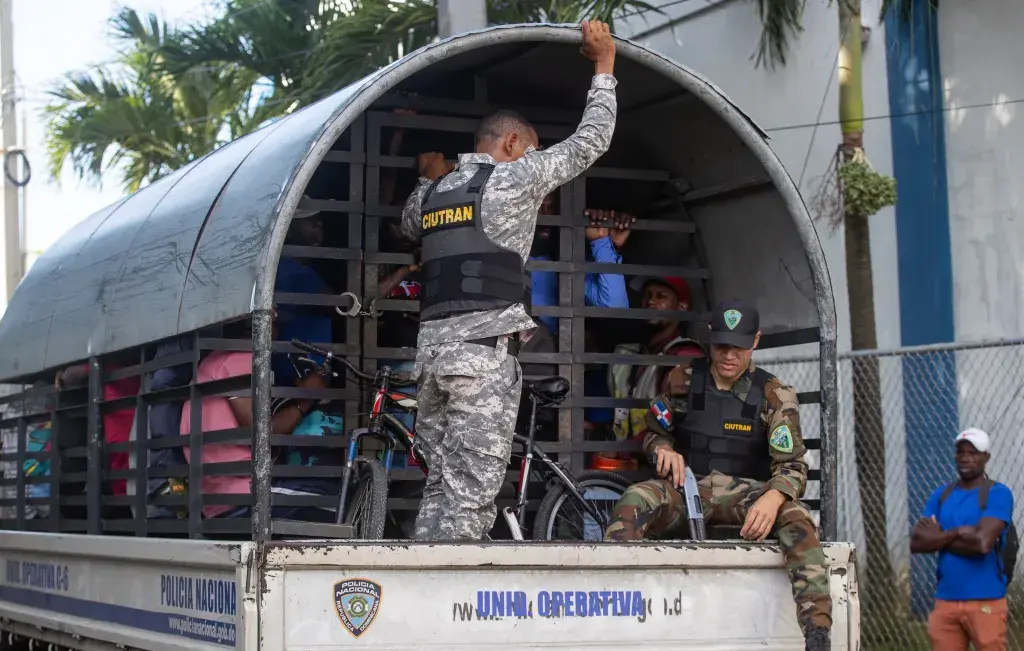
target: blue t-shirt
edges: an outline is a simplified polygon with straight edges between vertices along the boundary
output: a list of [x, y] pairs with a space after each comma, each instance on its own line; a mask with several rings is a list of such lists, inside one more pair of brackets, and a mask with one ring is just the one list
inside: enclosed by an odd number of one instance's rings
[[[938, 557], [938, 582], [935, 598], [948, 601], [990, 600], [1003, 598], [1006, 594], [1006, 581], [999, 567], [998, 550], [994, 549], [983, 557], [968, 557], [941, 550]], [[1009, 487], [996, 482], [989, 490], [985, 512], [981, 513], [979, 499], [979, 489], [965, 490], [957, 486], [943, 502], [940, 509], [939, 500], [947, 485], [941, 486], [933, 492], [924, 509], [923, 518], [935, 516], [942, 530], [948, 530], [963, 526], [976, 526], [982, 517], [989, 517], [1001, 520], [1009, 525], [1012, 521], [1013, 507], [1013, 497]], [[1000, 539], [1001, 544], [1005, 542], [1006, 532], [1005, 528]]]
[[[332, 342], [332, 320], [323, 308], [315, 306], [293, 305], [278, 305], [277, 340], [286, 342], [295, 339], [321, 344]], [[311, 268], [294, 259], [288, 258], [280, 258], [275, 286], [275, 292], [305, 294], [327, 294], [331, 291], [321, 277]], [[278, 386], [293, 386], [297, 378], [296, 371], [285, 354], [275, 354], [272, 359], [272, 368], [274, 372], [274, 383]], [[324, 360], [319, 356], [312, 356], [318, 363]]]

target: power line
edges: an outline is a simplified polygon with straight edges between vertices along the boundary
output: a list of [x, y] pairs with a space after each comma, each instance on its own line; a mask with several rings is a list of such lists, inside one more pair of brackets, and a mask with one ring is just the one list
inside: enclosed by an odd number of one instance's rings
[[798, 190], [802, 185], [816, 138], [818, 127], [829, 93], [836, 72], [839, 64], [839, 59], [851, 21], [848, 21], [845, 26], [840, 36], [834, 63], [831, 68], [830, 74], [828, 78], [815, 120], [815, 124], [805, 156], [802, 166], [797, 186]]
[[981, 103], [944, 107], [940, 109], [931, 109], [896, 113], [892, 113], [847, 120], [836, 120], [790, 125], [780, 127], [764, 128], [764, 132], [778, 132], [825, 126], [841, 125], [847, 122], [868, 122], [934, 114], [941, 114], [963, 110], [967, 110], [997, 107], [995, 106], [1014, 105], [1024, 103], [1024, 97], [1019, 99], [999, 100]]

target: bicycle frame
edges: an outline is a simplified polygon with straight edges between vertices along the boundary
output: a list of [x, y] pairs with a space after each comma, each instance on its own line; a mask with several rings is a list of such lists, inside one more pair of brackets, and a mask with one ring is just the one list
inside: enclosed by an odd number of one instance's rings
[[[390, 390], [391, 368], [386, 366], [379, 370], [375, 378], [376, 389], [368, 427], [350, 430], [345, 463], [342, 473], [342, 479], [336, 518], [338, 525], [344, 521], [345, 509], [347, 502], [352, 470], [359, 453], [359, 446], [363, 437], [368, 436], [377, 438], [385, 443], [384, 458], [382, 462], [386, 475], [390, 475], [396, 443], [400, 442], [425, 469], [426, 465], [413, 448], [413, 434], [391, 414], [384, 411], [388, 405], [403, 409], [399, 403], [406, 399], [413, 400], [412, 396]], [[392, 433], [391, 428], [399, 433]], [[382, 420], [385, 424], [382, 428]]]
[[501, 511], [515, 540], [519, 541], [524, 540], [523, 533], [528, 504], [527, 485], [534, 457], [543, 464], [548, 472], [555, 475], [590, 515], [600, 523], [604, 517], [590, 504], [586, 501], [574, 477], [548, 456], [535, 444], [536, 418], [539, 401], [536, 394], [529, 392], [531, 404], [528, 434], [525, 438], [518, 434], [513, 434], [513, 441], [524, 446], [524, 452], [517, 489], [517, 502], [514, 509], [506, 508]]
[[[536, 417], [539, 401], [536, 395], [529, 393], [531, 406], [528, 436], [513, 433], [513, 442], [523, 446], [523, 456], [516, 491], [516, 506], [502, 510], [514, 540], [524, 540], [523, 533], [529, 500], [527, 486], [534, 462], [539, 461], [547, 472], [555, 476], [586, 511], [600, 523], [604, 520], [603, 515], [586, 501], [575, 479], [537, 446], [535, 441]], [[399, 444], [412, 454], [425, 475], [430, 471], [425, 459], [416, 451], [415, 432], [411, 431], [390, 412], [390, 407], [409, 412], [399, 402], [413, 397], [403, 393], [390, 391], [384, 381], [378, 385], [374, 400], [369, 427], [351, 431], [346, 468], [350, 467], [358, 455], [359, 440], [365, 436], [374, 436], [386, 445], [382, 462], [386, 473], [390, 476], [395, 448]], [[342, 499], [346, 498], [344, 486]]]
[[[430, 471], [425, 459], [416, 452], [415, 434], [390, 413], [391, 407], [409, 413], [413, 410], [402, 405], [403, 400], [416, 401], [413, 396], [391, 390], [391, 368], [385, 365], [372, 378], [376, 390], [368, 427], [350, 430], [336, 517], [337, 524], [343, 524], [353, 466], [359, 454], [359, 444], [364, 436], [373, 436], [385, 444], [383, 463], [386, 476], [390, 477], [395, 448], [400, 443], [414, 458], [426, 475]], [[502, 509], [514, 540], [524, 540], [523, 533], [528, 502], [527, 485], [535, 456], [544, 466], [549, 474], [553, 474], [594, 519], [601, 523], [604, 517], [586, 501], [575, 478], [536, 446], [535, 440], [537, 411], [540, 401], [537, 394], [529, 390], [528, 397], [531, 402], [529, 428], [526, 438], [513, 432], [513, 442], [523, 446], [524, 451], [516, 493], [516, 507]], [[371, 379], [369, 375], [360, 371], [345, 360], [309, 344], [293, 340], [293, 344], [303, 350], [325, 356], [323, 366], [329, 373], [332, 362], [337, 360], [364, 379]]]

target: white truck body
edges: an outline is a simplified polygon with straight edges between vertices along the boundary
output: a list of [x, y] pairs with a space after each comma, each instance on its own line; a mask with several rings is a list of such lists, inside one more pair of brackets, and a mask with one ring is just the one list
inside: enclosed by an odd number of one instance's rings
[[[740, 542], [604, 544], [515, 543], [457, 544], [294, 542], [272, 543], [259, 555], [255, 544], [13, 532], [0, 533], [3, 576], [0, 585], [0, 629], [58, 646], [109, 651], [116, 647], [161, 651], [190, 649], [256, 651], [313, 651], [354, 648], [401, 650], [426, 649], [656, 649], [801, 651], [804, 647], [780, 550], [776, 546]], [[834, 614], [832, 650], [859, 649], [859, 611], [854, 550], [850, 544], [826, 544]]]

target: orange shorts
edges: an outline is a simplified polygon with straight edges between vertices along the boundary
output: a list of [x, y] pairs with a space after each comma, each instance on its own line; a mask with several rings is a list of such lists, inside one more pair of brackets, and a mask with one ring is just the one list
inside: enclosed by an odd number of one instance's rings
[[1008, 611], [1006, 598], [995, 600], [950, 601], [936, 600], [934, 608], [928, 619], [928, 629], [933, 651], [968, 651], [969, 644], [973, 642], [975, 651], [1005, 651]]

